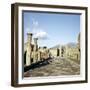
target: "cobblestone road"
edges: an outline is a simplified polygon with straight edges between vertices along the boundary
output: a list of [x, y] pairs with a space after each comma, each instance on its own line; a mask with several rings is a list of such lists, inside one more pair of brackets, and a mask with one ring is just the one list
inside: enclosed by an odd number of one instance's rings
[[79, 75], [80, 73], [80, 64], [72, 60], [58, 57], [56, 58], [54, 58], [50, 60], [52, 62], [49, 62], [49, 64], [39, 67], [33, 69], [26, 72], [25, 72], [24, 76], [27, 77], [31, 77], [46, 76], [53, 76], [68, 75]]

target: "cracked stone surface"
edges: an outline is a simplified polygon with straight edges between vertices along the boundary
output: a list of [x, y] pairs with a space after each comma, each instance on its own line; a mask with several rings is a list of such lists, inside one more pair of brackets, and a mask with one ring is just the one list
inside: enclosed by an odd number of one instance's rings
[[57, 58], [54, 58], [50, 60], [52, 62], [49, 62], [49, 64], [39, 67], [32, 69], [24, 73], [24, 77], [40, 77], [43, 76], [41, 77], [46, 76], [53, 76], [68, 75], [79, 75], [80, 73], [80, 64], [76, 62], [73, 60], [68, 59], [59, 57], [55, 57]]

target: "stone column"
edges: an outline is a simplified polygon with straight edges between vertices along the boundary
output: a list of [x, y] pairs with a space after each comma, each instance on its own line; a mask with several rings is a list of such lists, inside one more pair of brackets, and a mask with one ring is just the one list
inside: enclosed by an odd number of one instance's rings
[[68, 57], [68, 46], [66, 46], [65, 49], [66, 49], [65, 56]]
[[26, 61], [26, 66], [32, 65], [31, 64], [31, 60], [32, 48], [31, 44], [32, 40], [32, 33], [27, 33], [27, 48]]
[[38, 38], [34, 38], [34, 58], [33, 59], [34, 63], [36, 63], [38, 58], [38, 52], [37, 54], [38, 48], [37, 42]]
[[41, 59], [41, 53], [42, 52], [38, 51], [38, 61], [42, 60]]

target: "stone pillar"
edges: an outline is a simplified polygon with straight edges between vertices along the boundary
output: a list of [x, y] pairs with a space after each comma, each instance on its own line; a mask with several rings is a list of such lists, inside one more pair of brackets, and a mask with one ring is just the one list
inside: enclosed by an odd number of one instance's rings
[[66, 57], [68, 57], [68, 46], [66, 46], [65, 49], [66, 49], [65, 54]]
[[38, 58], [38, 52], [37, 54], [38, 48], [37, 42], [38, 38], [34, 38], [34, 58], [33, 59], [34, 63], [36, 63], [38, 59], [37, 56]]
[[38, 49], [38, 47], [37, 42], [38, 38], [34, 38], [34, 50], [37, 51]]
[[42, 60], [41, 59], [41, 53], [42, 52], [38, 51], [38, 61]]
[[26, 51], [27, 49], [26, 60], [26, 66], [32, 65], [31, 64], [31, 60], [32, 48], [31, 44], [32, 40], [32, 33], [27, 33], [27, 47]]

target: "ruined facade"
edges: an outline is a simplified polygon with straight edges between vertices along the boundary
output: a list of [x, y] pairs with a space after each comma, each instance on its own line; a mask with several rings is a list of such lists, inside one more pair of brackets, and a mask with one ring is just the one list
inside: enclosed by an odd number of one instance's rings
[[33, 34], [31, 33], [27, 33], [27, 43], [24, 44], [24, 64], [25, 66], [29, 66], [30, 65], [38, 62], [45, 59], [49, 58], [49, 53], [48, 49], [43, 47], [44, 48], [38, 48], [38, 46], [37, 42], [38, 38], [34, 38], [34, 44], [32, 44], [32, 38]]
[[50, 48], [49, 51], [52, 57], [58, 57], [56, 56], [63, 57], [65, 56], [65, 47], [63, 46], [61, 46], [57, 48]]
[[77, 39], [77, 42], [76, 46], [72, 47], [66, 46], [66, 57], [74, 60], [80, 61], [80, 32]]

